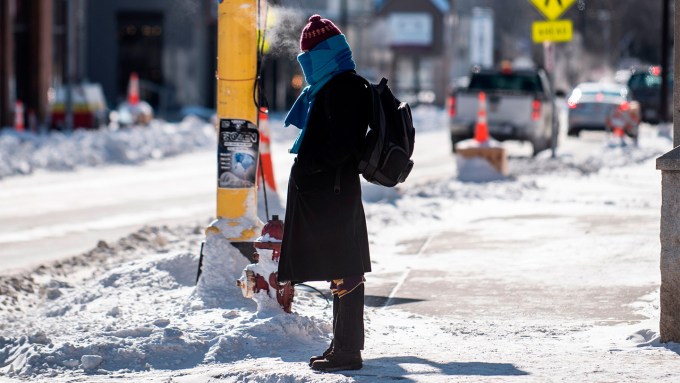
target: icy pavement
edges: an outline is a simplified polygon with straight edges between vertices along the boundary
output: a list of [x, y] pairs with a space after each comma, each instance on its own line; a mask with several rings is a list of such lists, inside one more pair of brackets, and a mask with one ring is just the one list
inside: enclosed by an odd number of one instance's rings
[[[326, 349], [330, 330], [330, 307], [318, 293], [299, 287], [291, 315], [257, 310], [254, 302], [243, 298], [234, 284], [246, 260], [227, 246], [224, 259], [211, 260], [210, 274], [195, 287], [198, 245], [205, 238], [202, 226], [150, 227], [132, 234], [115, 243], [103, 243], [84, 255], [0, 280], [0, 381], [87, 382], [443, 382], [677, 382], [680, 378], [680, 345], [658, 343], [660, 173], [654, 167], [654, 158], [670, 149], [670, 141], [657, 136], [653, 127], [645, 127], [640, 148], [606, 146], [603, 134], [586, 135], [580, 139], [565, 139], [555, 160], [546, 152], [533, 161], [521, 155], [522, 145], [509, 145], [511, 174], [508, 180], [488, 183], [463, 183], [457, 180], [441, 112], [415, 111], [424, 127], [417, 138], [414, 177], [396, 190], [363, 185], [374, 269], [367, 277], [367, 339], [364, 369], [352, 373], [322, 374], [312, 372], [306, 364], [309, 356]], [[326, 284], [314, 284], [326, 292]]]

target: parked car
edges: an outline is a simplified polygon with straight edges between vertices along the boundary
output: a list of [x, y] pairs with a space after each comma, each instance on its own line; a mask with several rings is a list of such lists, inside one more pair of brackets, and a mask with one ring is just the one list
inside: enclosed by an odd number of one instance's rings
[[454, 151], [457, 142], [473, 137], [479, 106], [479, 92], [485, 92], [487, 96], [487, 117], [489, 132], [493, 138], [500, 141], [509, 140], [529, 141], [533, 147], [533, 155], [551, 147], [552, 128], [556, 128], [556, 119], [552, 117], [555, 112], [554, 97], [547, 75], [543, 69], [524, 69], [514, 70], [507, 65], [500, 69], [476, 69], [471, 73], [469, 84], [454, 91], [449, 98], [448, 105], [452, 146]]
[[[90, 129], [97, 128], [104, 126], [108, 123], [108, 108], [101, 85], [93, 83], [82, 83], [73, 86], [72, 96], [74, 128], [86, 128]], [[55, 89], [50, 89], [49, 101], [50, 128], [62, 130], [65, 128], [66, 103], [66, 87], [60, 87]]]
[[[661, 119], [661, 68], [657, 66], [634, 68], [630, 77], [627, 83], [628, 88], [631, 90], [633, 99], [639, 102], [641, 110], [641, 117], [643, 121], [653, 123], [659, 123]], [[673, 86], [672, 79], [672, 75], [668, 76], [668, 83], [667, 111], [672, 111], [672, 92]]]
[[627, 86], [614, 83], [581, 83], [571, 93], [567, 101], [568, 107], [568, 128], [567, 133], [571, 136], [579, 136], [580, 132], [584, 130], [607, 130], [607, 122], [608, 118], [617, 112], [622, 112], [629, 115], [630, 120], [636, 121], [634, 128], [637, 132], [637, 122], [639, 118], [640, 109], [639, 104], [631, 99], [631, 93]]

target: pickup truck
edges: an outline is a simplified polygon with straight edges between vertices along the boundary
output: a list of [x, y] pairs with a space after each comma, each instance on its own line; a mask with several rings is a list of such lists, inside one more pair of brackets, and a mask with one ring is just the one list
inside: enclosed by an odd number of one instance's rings
[[552, 130], [556, 128], [554, 97], [547, 75], [543, 69], [526, 69], [514, 70], [506, 68], [500, 70], [488, 69], [473, 69], [468, 86], [453, 92], [448, 100], [449, 123], [453, 150], [455, 152], [456, 143], [473, 137], [479, 109], [479, 92], [485, 92], [487, 97], [487, 119], [490, 136], [499, 141], [510, 140], [529, 141], [532, 145], [534, 156], [541, 151], [551, 147]]

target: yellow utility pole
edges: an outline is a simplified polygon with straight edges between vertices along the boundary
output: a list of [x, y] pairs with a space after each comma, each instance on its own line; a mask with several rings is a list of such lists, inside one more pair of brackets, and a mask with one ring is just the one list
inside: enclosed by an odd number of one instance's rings
[[258, 0], [218, 0], [218, 54], [217, 77], [218, 159], [217, 206], [217, 220], [207, 229], [206, 233], [221, 233], [234, 244], [252, 242], [258, 235], [263, 224], [257, 217], [257, 177], [259, 153], [259, 133], [256, 126], [258, 110], [255, 102], [257, 95], [255, 88], [257, 72], [257, 34]]

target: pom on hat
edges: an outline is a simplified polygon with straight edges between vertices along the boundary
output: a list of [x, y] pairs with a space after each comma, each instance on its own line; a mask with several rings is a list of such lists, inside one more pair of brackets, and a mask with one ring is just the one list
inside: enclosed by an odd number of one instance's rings
[[334, 25], [329, 19], [323, 19], [320, 15], [316, 14], [309, 17], [309, 23], [303, 28], [300, 40], [300, 48], [304, 51], [308, 51], [314, 48], [319, 43], [331, 37], [342, 34], [339, 28]]

